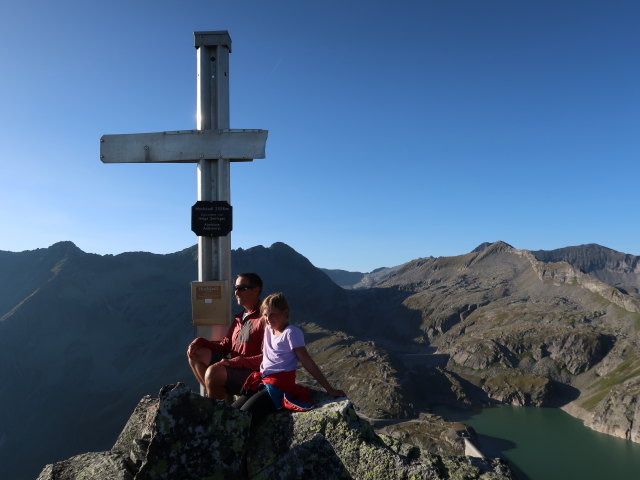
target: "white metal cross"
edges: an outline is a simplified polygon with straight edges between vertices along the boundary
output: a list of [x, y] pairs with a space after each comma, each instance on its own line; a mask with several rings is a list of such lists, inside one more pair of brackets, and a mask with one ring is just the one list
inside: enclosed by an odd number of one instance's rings
[[[255, 158], [264, 158], [267, 130], [234, 130], [229, 128], [229, 54], [231, 50], [231, 39], [227, 31], [194, 32], [194, 42], [197, 52], [197, 119], [196, 130], [114, 135], [104, 135], [100, 141], [100, 158], [105, 163], [197, 163], [197, 201], [224, 201], [230, 203], [230, 174], [229, 161], [250, 161]], [[198, 236], [198, 281], [223, 280], [230, 284], [231, 270], [231, 248], [230, 235], [216, 237]], [[221, 338], [227, 327], [213, 325], [206, 327], [199, 326], [197, 336], [215, 339]]]

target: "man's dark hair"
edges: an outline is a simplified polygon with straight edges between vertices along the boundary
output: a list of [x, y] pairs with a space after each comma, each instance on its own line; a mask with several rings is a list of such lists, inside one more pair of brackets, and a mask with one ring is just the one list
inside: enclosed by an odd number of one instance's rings
[[237, 278], [242, 277], [248, 280], [250, 283], [252, 287], [257, 287], [260, 289], [260, 293], [261, 293], [263, 285], [263, 284], [262, 280], [258, 274], [254, 273], [242, 273], [238, 275], [237, 274]]

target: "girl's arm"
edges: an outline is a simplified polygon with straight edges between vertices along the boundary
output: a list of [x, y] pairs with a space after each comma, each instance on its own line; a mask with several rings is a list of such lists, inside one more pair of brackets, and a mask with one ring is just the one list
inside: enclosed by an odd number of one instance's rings
[[318, 366], [308, 353], [307, 349], [303, 345], [303, 347], [294, 348], [293, 350], [302, 365], [322, 386], [329, 394], [335, 397], [344, 397], [347, 395], [341, 390], [335, 389], [328, 381]]

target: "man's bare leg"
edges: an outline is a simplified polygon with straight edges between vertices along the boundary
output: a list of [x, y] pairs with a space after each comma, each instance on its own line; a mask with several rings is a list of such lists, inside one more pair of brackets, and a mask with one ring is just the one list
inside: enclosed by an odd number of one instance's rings
[[205, 381], [204, 384], [208, 397], [220, 400], [225, 400], [227, 396], [226, 388], [225, 387], [227, 380], [227, 372], [225, 367], [216, 363], [208, 367], [204, 377]]
[[205, 379], [206, 372], [211, 362], [212, 354], [213, 353], [211, 349], [202, 347], [204, 348], [198, 348], [188, 356], [188, 361], [196, 379], [206, 390]]

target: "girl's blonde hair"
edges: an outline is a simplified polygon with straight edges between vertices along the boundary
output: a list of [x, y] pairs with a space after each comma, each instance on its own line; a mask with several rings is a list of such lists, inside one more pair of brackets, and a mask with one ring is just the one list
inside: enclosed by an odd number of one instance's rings
[[263, 314], [268, 310], [274, 308], [284, 312], [285, 311], [289, 312], [289, 306], [287, 301], [283, 293], [279, 292], [270, 295], [265, 298], [262, 302], [260, 310], [261, 314]]

